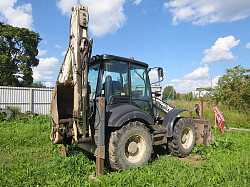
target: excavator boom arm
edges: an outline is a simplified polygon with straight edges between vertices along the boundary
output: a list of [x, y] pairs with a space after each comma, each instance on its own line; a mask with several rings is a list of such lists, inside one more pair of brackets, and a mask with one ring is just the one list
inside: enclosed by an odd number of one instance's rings
[[[70, 24], [70, 39], [68, 47], [57, 78], [56, 84], [54, 88], [53, 96], [51, 104], [51, 110], [52, 118], [54, 129], [59, 128], [60, 124], [60, 119], [61, 121], [69, 119], [73, 122], [74, 136], [75, 141], [77, 141], [77, 136], [81, 135], [84, 137], [86, 133], [87, 120], [87, 116], [89, 108], [88, 103], [88, 92], [89, 94], [88, 85], [88, 68], [90, 60], [92, 47], [92, 38], [91, 41], [88, 37], [88, 22], [89, 16], [87, 7], [80, 4], [72, 7], [72, 12]], [[59, 139], [61, 138], [55, 137], [53, 139]], [[53, 143], [61, 143], [60, 141], [56, 142]]]

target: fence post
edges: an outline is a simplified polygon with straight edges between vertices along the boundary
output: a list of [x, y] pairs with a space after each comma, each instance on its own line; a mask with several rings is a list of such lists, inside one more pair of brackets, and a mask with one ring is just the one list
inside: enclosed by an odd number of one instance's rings
[[34, 95], [33, 88], [30, 88], [30, 95], [29, 108], [31, 112], [34, 112]]

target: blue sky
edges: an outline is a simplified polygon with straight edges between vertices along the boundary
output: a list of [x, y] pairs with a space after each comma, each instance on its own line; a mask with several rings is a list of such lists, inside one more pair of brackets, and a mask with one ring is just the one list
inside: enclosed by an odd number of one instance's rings
[[[151, 0], [44, 0], [40, 1], [36, 0], [0, 0], [0, 21], [9, 24], [20, 27], [25, 27], [38, 32], [43, 40], [39, 44], [39, 55], [40, 63], [38, 67], [34, 68], [34, 78], [36, 82], [41, 82], [48, 86], [53, 86], [54, 84], [66, 50], [69, 42], [69, 26], [71, 7], [79, 3], [89, 6], [90, 21], [89, 36], [94, 38], [93, 55], [100, 54], [111, 54], [126, 57], [135, 57], [135, 59], [148, 63], [151, 67], [156, 66], [160, 66], [164, 68], [165, 76], [162, 86], [173, 85], [178, 92], [183, 93], [192, 91], [198, 87], [209, 87], [211, 83], [215, 86], [219, 77], [225, 73], [225, 69], [234, 67], [239, 64], [246, 68], [250, 68], [250, 0], [159, 0], [155, 1]], [[152, 72], [151, 79], [155, 80], [156, 76], [156, 72]]]

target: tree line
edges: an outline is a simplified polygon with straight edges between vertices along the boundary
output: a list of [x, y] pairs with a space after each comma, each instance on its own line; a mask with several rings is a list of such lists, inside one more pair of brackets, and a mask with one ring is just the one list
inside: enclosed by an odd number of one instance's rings
[[[216, 104], [221, 103], [228, 107], [228, 108], [235, 109], [240, 111], [244, 111], [248, 112], [250, 107], [250, 94], [249, 90], [250, 86], [250, 78], [249, 80], [250, 74], [249, 75], [250, 69], [245, 69], [242, 65], [238, 65], [233, 68], [227, 69], [226, 70], [225, 74], [219, 79], [218, 84], [215, 88], [204, 88], [203, 90], [209, 91], [210, 93], [206, 95], [205, 94], [205, 99], [211, 103], [215, 103]], [[184, 99], [188, 101], [195, 99], [192, 92], [187, 93], [182, 96], [178, 93], [177, 94], [173, 86], [167, 86], [164, 88], [163, 95], [163, 100], [170, 99]]]

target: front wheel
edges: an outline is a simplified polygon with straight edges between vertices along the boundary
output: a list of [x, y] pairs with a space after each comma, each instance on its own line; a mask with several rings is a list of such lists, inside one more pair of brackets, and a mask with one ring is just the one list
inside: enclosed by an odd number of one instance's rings
[[131, 168], [135, 166], [141, 166], [145, 164], [150, 160], [152, 151], [152, 139], [148, 129], [143, 123], [137, 121], [135, 122], [131, 122], [124, 126], [120, 129], [111, 133], [109, 145], [109, 157], [110, 165], [113, 170], [117, 170]]
[[180, 157], [184, 157], [191, 153], [195, 145], [196, 139], [196, 135], [195, 128], [194, 124], [191, 119], [187, 118], [179, 118], [175, 124], [174, 129], [174, 133], [172, 138], [168, 143], [168, 147], [171, 152]]

